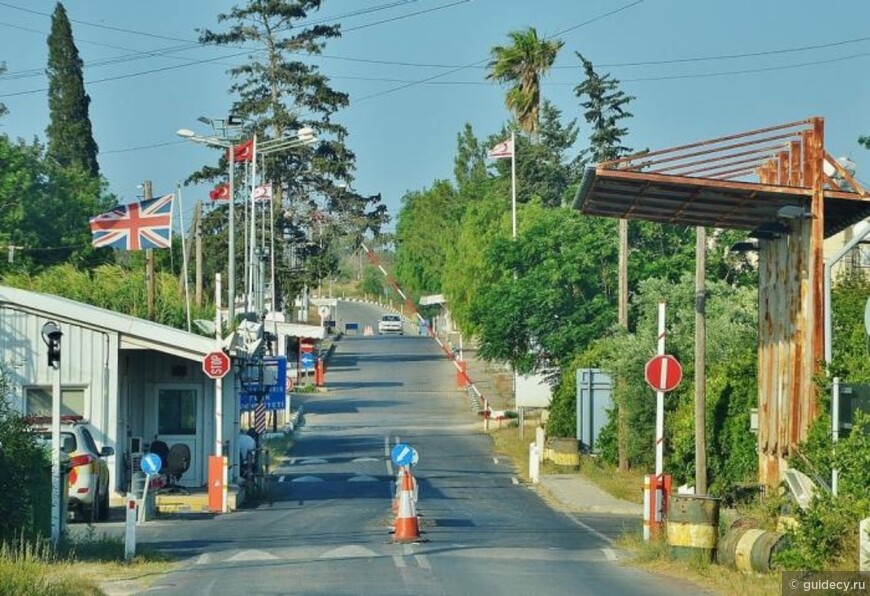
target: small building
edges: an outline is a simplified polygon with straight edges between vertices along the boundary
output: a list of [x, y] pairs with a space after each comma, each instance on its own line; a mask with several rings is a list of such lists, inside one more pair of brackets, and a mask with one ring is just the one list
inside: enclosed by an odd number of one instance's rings
[[[63, 333], [60, 362], [62, 414], [84, 416], [97, 431], [95, 439], [99, 445], [114, 447], [115, 455], [108, 458], [111, 486], [118, 494], [127, 491], [139, 456], [157, 438], [171, 447], [180, 442], [190, 447], [191, 459], [189, 468], [177, 483], [190, 488], [206, 486], [208, 459], [217, 449], [216, 425], [220, 424], [220, 439], [228, 456], [230, 485], [238, 478], [239, 399], [237, 395], [238, 378], [233, 369], [220, 384], [203, 374], [202, 363], [204, 356], [217, 348], [217, 340], [60, 297], [0, 285], [0, 360], [12, 384], [13, 406], [25, 414], [43, 413], [51, 403], [53, 371], [48, 365], [46, 348], [41, 337], [42, 326], [49, 321], [57, 323]], [[222, 405], [222, 415], [216, 415], [216, 404]]]

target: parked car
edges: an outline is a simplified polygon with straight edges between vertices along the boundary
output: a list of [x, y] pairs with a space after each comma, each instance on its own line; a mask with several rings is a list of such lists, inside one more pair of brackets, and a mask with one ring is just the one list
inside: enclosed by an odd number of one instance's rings
[[[99, 450], [93, 437], [94, 429], [80, 417], [63, 416], [60, 424], [61, 451], [69, 457], [68, 490], [68, 507], [78, 521], [87, 521], [91, 522], [107, 519], [109, 510], [109, 469], [105, 458], [114, 454], [114, 448], [105, 446]], [[52, 435], [50, 418], [41, 417], [31, 419], [40, 441], [47, 447], [51, 448]]]
[[381, 318], [378, 324], [378, 331], [379, 335], [390, 333], [396, 333], [403, 336], [403, 326], [401, 317], [399, 315], [385, 314]]

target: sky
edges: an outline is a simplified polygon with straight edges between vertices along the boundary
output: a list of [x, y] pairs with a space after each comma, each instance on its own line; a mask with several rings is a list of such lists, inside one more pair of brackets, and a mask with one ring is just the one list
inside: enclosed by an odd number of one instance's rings
[[[350, 94], [351, 105], [336, 117], [349, 131], [347, 142], [358, 158], [354, 189], [362, 194], [380, 193], [393, 216], [397, 215], [403, 194], [452, 176], [457, 133], [469, 122], [480, 139], [497, 132], [510, 117], [504, 105], [505, 88], [484, 80], [491, 47], [508, 44], [508, 32], [534, 26], [540, 36], [560, 38], [565, 44], [542, 86], [542, 94], [562, 111], [564, 120], [579, 119], [578, 153], [585, 145], [589, 132], [573, 89], [584, 78], [575, 51], [590, 59], [599, 73], [611, 73], [634, 99], [626, 144], [636, 148], [660, 148], [814, 116], [824, 116], [827, 152], [854, 160], [858, 178], [870, 182], [870, 152], [856, 143], [859, 135], [870, 133], [870, 1], [848, 0], [821, 4], [816, 0], [733, 0], [718, 2], [674, 0], [326, 0], [309, 21], [339, 22], [345, 32], [313, 60], [336, 89]], [[238, 48], [195, 47], [199, 29], [223, 30], [216, 17], [240, 2], [227, 0], [152, 0], [145, 2], [110, 0], [66, 0], [65, 4], [81, 56], [101, 171], [121, 204], [136, 199], [141, 181], [152, 180], [155, 194], [170, 192], [201, 165], [215, 163], [214, 151], [179, 138], [175, 131], [186, 127], [204, 135], [212, 133], [197, 117], [225, 118], [231, 107], [229, 67], [246, 59]], [[53, 0], [0, 0], [0, 59], [8, 69], [0, 78], [0, 100], [10, 111], [0, 122], [0, 133], [13, 138], [44, 139], [48, 118], [45, 69]], [[196, 199], [208, 201], [208, 186], [184, 189], [186, 222]]]

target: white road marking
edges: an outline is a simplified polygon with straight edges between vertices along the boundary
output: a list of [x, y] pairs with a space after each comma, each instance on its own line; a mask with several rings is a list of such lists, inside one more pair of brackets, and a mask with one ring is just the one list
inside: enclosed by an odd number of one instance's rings
[[307, 475], [308, 476], [303, 476], [292, 479], [291, 482], [320, 482], [324, 481], [320, 478], [315, 476]]
[[323, 464], [328, 463], [326, 459], [318, 458], [309, 458], [303, 460], [298, 463], [303, 464]]
[[398, 568], [405, 568], [406, 566], [404, 559], [404, 557], [400, 555], [394, 555], [392, 556], [394, 563], [394, 565]]
[[431, 571], [431, 566], [426, 556], [421, 554], [419, 554], [414, 556], [420, 568]]
[[390, 453], [389, 444], [389, 437], [385, 435], [384, 440], [384, 453], [385, 457], [389, 457]]
[[366, 475], [357, 475], [359, 476], [354, 476], [348, 479], [348, 482], [376, 482], [379, 480], [374, 477]]
[[353, 463], [374, 462], [378, 461], [377, 458], [369, 457], [360, 457], [352, 460]]
[[614, 549], [607, 548], [603, 548], [601, 549], [604, 555], [607, 560], [612, 562], [618, 560], [618, 558], [616, 554], [613, 550]]
[[498, 463], [499, 465], [499, 459], [497, 457], [493, 457], [493, 463], [497, 465]]
[[238, 553], [227, 559], [227, 561], [255, 561], [274, 560], [278, 558], [274, 554], [259, 550], [246, 550]]
[[208, 564], [210, 558], [209, 553], [202, 553], [197, 559], [195, 562], [196, 565], [203, 565]]
[[364, 557], [369, 558], [378, 557], [379, 555], [375, 552], [362, 546], [356, 545], [347, 545], [330, 550], [320, 555], [319, 559], [339, 559], [360, 558]]
[[519, 481], [517, 477], [513, 476], [511, 478], [512, 485], [519, 485]]
[[283, 483], [285, 480], [285, 476], [283, 475], [281, 475], [278, 480], [279, 483]]
[[572, 516], [566, 514], [566, 517], [576, 525], [588, 531], [599, 538], [604, 541], [611, 546], [615, 545], [614, 544], [613, 540], [607, 536], [599, 532], [587, 524], [581, 521], [576, 519]]

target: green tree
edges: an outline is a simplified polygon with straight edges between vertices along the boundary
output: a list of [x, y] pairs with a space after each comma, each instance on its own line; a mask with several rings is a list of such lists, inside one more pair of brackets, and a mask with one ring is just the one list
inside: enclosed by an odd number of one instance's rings
[[93, 137], [89, 111], [90, 98], [85, 92], [82, 70], [83, 64], [73, 38], [71, 26], [62, 3], [57, 3], [52, 19], [51, 31], [48, 37], [49, 58], [47, 68], [50, 123], [46, 130], [48, 141], [47, 157], [54, 160], [60, 165], [80, 168], [95, 178], [100, 174], [97, 159], [98, 147]]
[[513, 31], [508, 34], [511, 44], [506, 46], [496, 46], [491, 49], [491, 60], [488, 65], [487, 79], [511, 85], [506, 96], [505, 105], [514, 114], [521, 129], [531, 134], [538, 133], [539, 119], [541, 77], [548, 72], [564, 42], [539, 38], [535, 28], [530, 27], [522, 31]]
[[[276, 242], [277, 255], [318, 258], [303, 270], [284, 263], [279, 269], [278, 282], [289, 293], [299, 291], [304, 284], [311, 284], [337, 268], [337, 260], [327, 256], [334, 251], [332, 245], [295, 241], [302, 236], [310, 237], [312, 217], [317, 213], [329, 213], [323, 238], [331, 242], [349, 234], [358, 239], [367, 234], [378, 234], [387, 217], [380, 195], [362, 195], [350, 190], [355, 164], [355, 156], [345, 143], [348, 130], [334, 119], [338, 112], [349, 105], [348, 94], [333, 90], [328, 79], [311, 61], [297, 56], [315, 56], [321, 53], [329, 40], [340, 36], [340, 25], [304, 24], [311, 13], [320, 9], [322, 0], [248, 0], [217, 16], [218, 22], [228, 24], [224, 32], [205, 30], [200, 38], [202, 44], [243, 46], [253, 49], [247, 62], [228, 70], [234, 80], [229, 93], [237, 96], [232, 112], [244, 121], [246, 135], [257, 134], [260, 139], [277, 139], [304, 127], [314, 128], [319, 140], [313, 145], [267, 155], [265, 159], [265, 175], [273, 184], [275, 201], [281, 205], [272, 224], [284, 233]], [[204, 168], [193, 180], [221, 175], [226, 168]]]
[[628, 147], [621, 144], [629, 129], [619, 126], [621, 120], [632, 117], [626, 106], [635, 98], [624, 93], [619, 87], [619, 81], [613, 78], [610, 74], [600, 75], [595, 71], [592, 63], [577, 52], [576, 54], [583, 66], [586, 79], [573, 89], [578, 99], [588, 98], [580, 103], [584, 110], [584, 118], [592, 127], [589, 138], [588, 159], [594, 163], [613, 159], [633, 151]]

